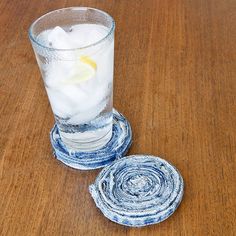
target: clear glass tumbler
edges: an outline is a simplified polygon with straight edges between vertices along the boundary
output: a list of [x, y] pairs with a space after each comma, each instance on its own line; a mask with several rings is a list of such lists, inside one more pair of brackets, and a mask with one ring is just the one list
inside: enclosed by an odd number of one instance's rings
[[42, 16], [33, 22], [29, 29], [29, 35], [42, 76], [51, 106], [59, 131], [62, 140], [69, 150], [80, 151], [94, 151], [104, 146], [110, 139], [112, 135], [112, 130], [113, 84], [114, 44], [114, 37], [115, 23], [112, 17], [103, 11], [91, 8], [81, 7], [73, 7], [56, 10], [48, 13]]

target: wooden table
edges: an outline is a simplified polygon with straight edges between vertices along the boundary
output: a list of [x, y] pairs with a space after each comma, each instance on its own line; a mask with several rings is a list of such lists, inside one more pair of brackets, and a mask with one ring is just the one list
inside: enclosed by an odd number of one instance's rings
[[[168, 236], [173, 235], [200, 236], [207, 235], [236, 235], [236, 183], [236, 62], [236, 48], [235, 44], [236, 32], [236, 0], [181, 0], [177, 1], [165, 0], [115, 0], [67, 0], [48, 1], [24, 0], [1, 0], [0, 5], [0, 155], [0, 235], [100, 235], [104, 236], [119, 235], [164, 235]], [[102, 9], [110, 13], [116, 20], [115, 66], [114, 106], [128, 118], [132, 125], [134, 137], [134, 141], [129, 154], [146, 153], [163, 157], [175, 165], [183, 175], [186, 186], [183, 202], [173, 216], [160, 224], [138, 229], [121, 226], [106, 219], [96, 207], [88, 191], [89, 184], [93, 182], [99, 171], [78, 171], [67, 167], [53, 158], [49, 138], [49, 132], [54, 122], [52, 114], [36, 62], [27, 34], [27, 30], [31, 22], [43, 14], [54, 9], [77, 5], [77, 6], [89, 6]]]

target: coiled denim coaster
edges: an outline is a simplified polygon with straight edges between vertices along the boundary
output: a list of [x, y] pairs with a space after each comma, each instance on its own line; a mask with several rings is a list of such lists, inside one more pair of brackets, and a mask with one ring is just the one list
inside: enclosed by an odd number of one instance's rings
[[65, 164], [73, 168], [85, 170], [101, 168], [109, 164], [116, 159], [123, 157], [127, 152], [131, 145], [132, 139], [132, 133], [130, 124], [122, 114], [113, 109], [113, 126], [112, 137], [110, 141], [102, 148], [98, 150], [90, 152], [72, 152], [74, 151], [69, 152], [68, 150], [61, 140], [57, 125], [55, 124], [50, 133], [50, 138], [51, 142], [56, 158]]
[[176, 209], [182, 200], [184, 184], [181, 176], [175, 167], [166, 161], [158, 157], [142, 155], [133, 155], [116, 161], [101, 171], [94, 184], [90, 185], [89, 190], [97, 206], [107, 218], [117, 223], [128, 226], [137, 227], [158, 223], [168, 218]]

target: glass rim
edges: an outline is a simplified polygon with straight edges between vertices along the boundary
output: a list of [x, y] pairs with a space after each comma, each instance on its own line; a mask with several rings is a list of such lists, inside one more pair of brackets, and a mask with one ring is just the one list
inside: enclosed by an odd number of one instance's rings
[[[62, 8], [55, 10], [49, 12], [41, 16], [34, 21], [33, 22], [30, 26], [28, 31], [28, 35], [31, 41], [38, 45], [39, 46], [45, 49], [53, 51], [70, 51], [86, 49], [97, 45], [101, 43], [107, 39], [114, 31], [115, 27], [115, 22], [112, 16], [110, 15], [106, 12], [102, 10], [94, 8], [88, 7], [68, 7], [66, 8]], [[85, 10], [87, 9], [91, 9], [101, 13], [107, 16], [111, 21], [111, 27], [109, 27], [109, 30], [107, 34], [101, 39], [91, 44], [85, 45], [87, 46], [73, 48], [69, 49], [63, 49], [50, 47], [43, 45], [45, 44], [40, 43], [32, 32], [33, 31], [33, 27], [36, 25], [39, 20], [53, 13], [68, 10]]]

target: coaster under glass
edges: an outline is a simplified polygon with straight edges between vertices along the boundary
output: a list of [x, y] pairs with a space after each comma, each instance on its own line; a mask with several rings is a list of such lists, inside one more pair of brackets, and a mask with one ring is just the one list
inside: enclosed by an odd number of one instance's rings
[[62, 141], [59, 133], [57, 125], [55, 124], [50, 133], [50, 138], [54, 153], [55, 157], [60, 161], [69, 166], [76, 169], [85, 170], [89, 170], [101, 168], [108, 165], [115, 160], [123, 157], [127, 152], [131, 145], [132, 141], [132, 132], [131, 127], [129, 123], [125, 117], [120, 113], [117, 110], [113, 109], [113, 125], [112, 136], [109, 142], [105, 146], [100, 149], [94, 151], [88, 152], [83, 152], [69, 151], [65, 145]]

